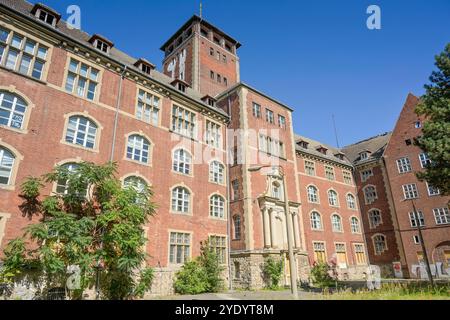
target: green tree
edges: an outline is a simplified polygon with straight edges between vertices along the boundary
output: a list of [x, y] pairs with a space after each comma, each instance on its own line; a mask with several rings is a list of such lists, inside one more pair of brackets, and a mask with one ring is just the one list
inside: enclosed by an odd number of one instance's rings
[[441, 54], [436, 57], [436, 65], [439, 70], [432, 72], [430, 79], [430, 84], [425, 85], [426, 92], [416, 110], [416, 113], [421, 116], [425, 116], [427, 120], [424, 124], [422, 137], [418, 139], [417, 144], [422, 150], [427, 153], [431, 161], [424, 172], [418, 174], [418, 178], [423, 181], [427, 181], [435, 187], [440, 189], [442, 195], [450, 195], [450, 42]]
[[[3, 274], [12, 275], [31, 273], [38, 275], [39, 281], [42, 285], [42, 293], [53, 287], [65, 287], [68, 277], [67, 270], [69, 266], [78, 266], [80, 270], [80, 288], [72, 293], [72, 299], [79, 299], [87, 288], [91, 288], [96, 281], [97, 269], [101, 265], [101, 288], [102, 298], [119, 300], [140, 297], [150, 288], [153, 278], [153, 270], [145, 265], [146, 261], [144, 227], [155, 213], [155, 204], [151, 201], [152, 191], [148, 188], [139, 191], [137, 186], [122, 187], [121, 182], [115, 177], [116, 165], [111, 163], [100, 166], [90, 163], [81, 163], [71, 170], [64, 166], [60, 166], [50, 173], [40, 178], [28, 178], [21, 187], [23, 203], [20, 207], [24, 215], [41, 217], [40, 221], [27, 227], [23, 236], [10, 242], [4, 252], [5, 256]], [[56, 184], [64, 188], [59, 193], [48, 196], [42, 196], [45, 184]]]

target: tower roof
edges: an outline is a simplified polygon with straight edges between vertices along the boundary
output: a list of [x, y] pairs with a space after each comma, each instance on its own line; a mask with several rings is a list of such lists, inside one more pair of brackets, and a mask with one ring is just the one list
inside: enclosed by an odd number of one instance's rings
[[195, 22], [198, 22], [224, 37], [225, 39], [235, 45], [237, 49], [242, 45], [236, 40], [232, 37], [204, 19], [197, 15], [193, 15], [181, 28], [177, 31], [161, 46], [160, 50], [165, 51], [165, 48], [168, 46], [178, 37], [191, 25]]

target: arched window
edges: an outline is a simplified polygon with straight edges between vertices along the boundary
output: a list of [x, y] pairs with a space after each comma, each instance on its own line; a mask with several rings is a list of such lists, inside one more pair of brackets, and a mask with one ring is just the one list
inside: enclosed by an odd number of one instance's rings
[[377, 235], [373, 237], [374, 248], [375, 252], [376, 255], [380, 255], [387, 250], [386, 237], [383, 235]]
[[279, 183], [278, 182], [274, 182], [272, 185], [272, 197], [276, 199], [281, 199], [281, 187]]
[[377, 200], [378, 198], [376, 188], [373, 186], [367, 186], [363, 189], [365, 198], [366, 204], [371, 204]]
[[347, 205], [349, 209], [356, 209], [356, 201], [355, 197], [351, 194], [348, 194], [347, 197]]
[[241, 217], [239, 215], [235, 215], [233, 220], [234, 224], [234, 239], [236, 240], [240, 240], [241, 238]]
[[312, 203], [318, 203], [319, 201], [318, 193], [318, 189], [314, 186], [309, 186], [307, 190], [308, 197], [308, 201]]
[[220, 184], [224, 184], [224, 173], [225, 169], [224, 165], [217, 161], [212, 161], [210, 165], [210, 181], [216, 183]]
[[369, 217], [370, 228], [375, 228], [381, 225], [382, 223], [382, 217], [381, 212], [377, 209], [373, 209], [368, 212]]
[[87, 118], [82, 116], [71, 116], [69, 119], [65, 140], [68, 143], [81, 146], [90, 149], [94, 149], [96, 146], [97, 125], [94, 122]]
[[[56, 193], [63, 195], [67, 195], [71, 186], [70, 182], [70, 178], [75, 176], [76, 174], [78, 179], [80, 175], [77, 175], [77, 171], [79, 167], [79, 164], [75, 163], [68, 163], [61, 166], [61, 168], [65, 171], [64, 174], [67, 178], [68, 179], [60, 179], [56, 184]], [[78, 193], [80, 197], [85, 198], [83, 197], [87, 197], [88, 189], [87, 185], [81, 188], [79, 186], [71, 184], [74, 189], [72, 192]]]
[[0, 89], [0, 126], [6, 126], [17, 129], [23, 129], [24, 121], [27, 107], [27, 103], [23, 99], [17, 95]]
[[185, 188], [181, 187], [177, 187], [172, 190], [172, 210], [173, 212], [184, 213], [188, 213], [190, 210], [190, 198], [191, 196], [189, 190]]
[[328, 197], [330, 206], [335, 206], [335, 207], [339, 206], [338, 195], [336, 191], [332, 190], [331, 189], [328, 193]]
[[350, 223], [351, 221], [351, 232], [355, 234], [359, 234], [361, 233], [361, 229], [359, 219], [355, 217], [352, 217]]
[[15, 158], [15, 156], [8, 150], [7, 149], [0, 146], [0, 185], [9, 185], [11, 182], [12, 170], [14, 166]]
[[313, 230], [322, 230], [322, 221], [320, 213], [316, 212], [312, 212], [311, 215], [311, 226]]
[[127, 158], [131, 160], [137, 161], [145, 164], [149, 163], [150, 151], [150, 143], [145, 137], [138, 135], [132, 135], [128, 137], [127, 152]]
[[332, 226], [333, 232], [342, 232], [343, 230], [342, 224], [342, 220], [340, 216], [336, 214], [335, 213], [332, 217]]
[[179, 149], [174, 151], [173, 158], [173, 171], [181, 173], [187, 175], [191, 174], [192, 157], [188, 152], [183, 149]]
[[139, 193], [144, 193], [144, 192], [148, 186], [147, 182], [143, 179], [139, 177], [135, 176], [128, 176], [124, 181], [124, 187], [129, 188], [133, 188]]
[[225, 203], [224, 198], [218, 195], [215, 195], [210, 198], [210, 216], [216, 218], [224, 219], [225, 217]]

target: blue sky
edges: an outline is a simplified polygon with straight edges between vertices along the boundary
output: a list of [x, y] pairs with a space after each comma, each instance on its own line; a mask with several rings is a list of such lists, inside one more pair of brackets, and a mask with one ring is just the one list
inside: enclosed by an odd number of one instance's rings
[[[423, 86], [434, 68], [434, 56], [443, 50], [450, 39], [450, 0], [421, 0], [409, 1], [391, 0], [381, 1], [347, 0], [343, 1], [263, 0], [203, 0], [204, 18], [240, 41], [243, 45], [239, 51], [242, 80], [292, 107], [294, 111], [294, 129], [298, 133], [331, 145], [336, 145], [331, 114], [335, 115], [340, 145], [346, 145], [393, 129], [396, 120], [409, 92], [419, 95], [423, 94]], [[80, 5], [82, 12], [82, 29], [90, 33], [100, 33], [113, 40], [118, 48], [135, 57], [145, 57], [160, 67], [163, 55], [159, 48], [191, 15], [199, 12], [199, 0], [115, 0], [103, 1], [81, 0], [38, 0], [56, 9], [66, 18], [66, 7], [71, 4]], [[369, 31], [366, 26], [366, 8], [372, 4], [380, 5], [382, 12], [382, 30]]]

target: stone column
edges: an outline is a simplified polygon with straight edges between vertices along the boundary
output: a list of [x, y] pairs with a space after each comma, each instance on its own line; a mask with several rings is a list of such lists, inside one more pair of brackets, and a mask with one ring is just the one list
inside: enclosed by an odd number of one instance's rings
[[275, 248], [277, 244], [276, 242], [275, 233], [276, 222], [275, 221], [275, 213], [272, 208], [269, 210], [270, 224], [270, 234], [271, 244], [271, 248]]
[[262, 211], [263, 217], [264, 237], [264, 244], [265, 248], [271, 248], [272, 244], [271, 239], [270, 220], [269, 212], [267, 208], [264, 208]]

